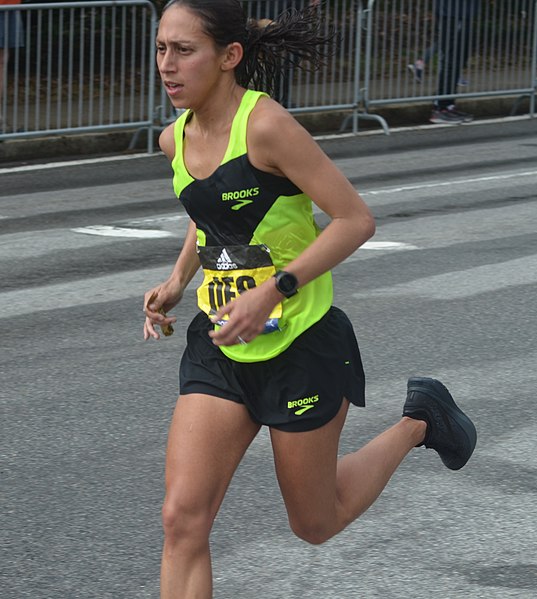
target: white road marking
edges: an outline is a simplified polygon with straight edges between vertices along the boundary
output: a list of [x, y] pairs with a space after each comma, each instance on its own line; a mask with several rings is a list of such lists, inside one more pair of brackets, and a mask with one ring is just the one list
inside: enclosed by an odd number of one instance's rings
[[161, 223], [166, 223], [189, 219], [188, 214], [173, 214], [175, 215], [170, 215], [158, 217], [151, 217], [140, 219], [129, 220], [128, 224], [133, 226], [150, 224]]
[[95, 225], [91, 226], [71, 229], [73, 232], [92, 235], [129, 238], [150, 239], [169, 237], [174, 236], [171, 232], [160, 230], [134, 229], [119, 227], [104, 225]]
[[448, 272], [417, 279], [412, 281], [352, 294], [356, 298], [415, 296], [438, 300], [454, 300], [499, 291], [503, 289], [537, 283], [537, 256], [533, 255], [500, 263], [488, 264], [464, 270]]
[[161, 152], [151, 154], [145, 153], [132, 154], [124, 156], [114, 156], [84, 159], [71, 161], [46, 163], [5, 168], [0, 169], [0, 174], [7, 174], [39, 170], [48, 170], [58, 168], [77, 166], [91, 164], [100, 164], [106, 162], [122, 161], [143, 158], [149, 158], [161, 155]]
[[[0, 315], [16, 313], [17, 317], [42, 311], [69, 308], [86, 304], [94, 304], [105, 303], [133, 298], [138, 298], [140, 302], [140, 316], [143, 296], [146, 291], [158, 283], [167, 279], [171, 271], [170, 265], [157, 268], [152, 267], [144, 269], [111, 274], [74, 281], [46, 285], [29, 289], [21, 289], [4, 292], [0, 292]], [[200, 285], [203, 279], [202, 272], [198, 271], [190, 284], [194, 290]]]
[[362, 245], [360, 249], [373, 250], [412, 250], [419, 249], [418, 247], [410, 244], [401, 242], [385, 241], [367, 241]]
[[473, 178], [469, 178], [439, 182], [433, 182], [390, 188], [385, 188], [361, 192], [361, 196], [398, 193], [423, 189], [429, 189], [443, 187], [452, 187], [456, 185], [466, 185], [470, 183], [479, 183], [489, 181], [505, 180], [515, 178], [537, 176], [537, 171], [531, 171], [517, 172], [494, 175]]
[[[151, 239], [169, 237], [178, 235], [171, 232], [162, 230], [135, 229], [105, 225], [94, 225], [92, 226], [71, 229], [73, 232], [90, 235], [116, 237], [128, 238]], [[417, 246], [407, 243], [392, 241], [367, 241], [361, 247], [361, 249], [378, 251], [379, 250], [414, 250], [419, 249]], [[175, 220], [186, 217], [182, 216], [180, 217], [162, 217], [158, 219], [145, 219], [142, 221], [130, 221], [130, 224], [151, 222]]]

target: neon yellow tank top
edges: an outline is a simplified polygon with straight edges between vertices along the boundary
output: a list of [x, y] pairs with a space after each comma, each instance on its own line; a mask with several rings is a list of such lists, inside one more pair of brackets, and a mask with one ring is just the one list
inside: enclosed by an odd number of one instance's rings
[[[212, 175], [205, 179], [194, 179], [188, 172], [183, 160], [184, 144], [184, 129], [191, 115], [190, 110], [183, 113], [176, 121], [174, 131], [176, 153], [172, 162], [174, 191], [197, 227], [197, 245], [205, 278], [198, 290], [198, 305], [207, 313], [220, 307], [248, 288], [258, 285], [288, 264], [313, 242], [320, 232], [314, 220], [311, 199], [289, 180], [257, 169], [248, 160], [246, 135], [249, 116], [263, 92], [246, 90], [232, 124], [228, 146], [221, 164]], [[298, 336], [322, 317], [332, 305], [333, 294], [331, 273], [327, 272], [303, 287], [293, 297], [283, 300], [272, 315], [278, 319], [279, 328], [273, 332], [262, 334], [246, 345], [220, 346], [221, 351], [231, 359], [241, 362], [255, 362], [273, 358], [285, 350]]]

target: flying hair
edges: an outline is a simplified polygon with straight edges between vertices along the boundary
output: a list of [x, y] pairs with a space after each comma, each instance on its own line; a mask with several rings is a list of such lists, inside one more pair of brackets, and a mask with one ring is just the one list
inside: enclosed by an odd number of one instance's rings
[[164, 8], [163, 12], [174, 6], [182, 6], [190, 10], [198, 16], [202, 22], [206, 34], [213, 38], [216, 45], [223, 48], [231, 43], [238, 42], [243, 46], [244, 54], [243, 58], [235, 70], [235, 78], [239, 85], [272, 94], [280, 77], [284, 75], [291, 65], [297, 69], [313, 72], [323, 66], [334, 51], [337, 40], [337, 36], [333, 28], [328, 28], [320, 17], [318, 5], [305, 7], [299, 10], [294, 8], [288, 9], [272, 21], [265, 19], [247, 19], [240, 0], [170, 0]]

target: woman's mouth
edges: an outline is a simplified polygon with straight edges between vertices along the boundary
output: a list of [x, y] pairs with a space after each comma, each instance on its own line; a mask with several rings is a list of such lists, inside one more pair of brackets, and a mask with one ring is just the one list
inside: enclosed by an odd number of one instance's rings
[[181, 84], [169, 81], [165, 81], [164, 84], [166, 90], [169, 96], [175, 96], [180, 93], [184, 86]]

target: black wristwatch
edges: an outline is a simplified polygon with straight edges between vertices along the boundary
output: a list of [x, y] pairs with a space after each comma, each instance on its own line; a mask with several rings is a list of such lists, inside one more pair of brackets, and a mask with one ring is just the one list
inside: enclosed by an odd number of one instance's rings
[[278, 291], [287, 298], [291, 297], [298, 293], [298, 281], [295, 275], [289, 272], [283, 271], [277, 271], [274, 276], [275, 280], [275, 284]]

